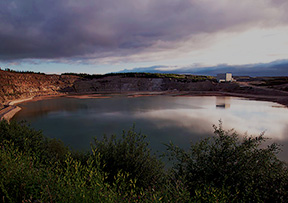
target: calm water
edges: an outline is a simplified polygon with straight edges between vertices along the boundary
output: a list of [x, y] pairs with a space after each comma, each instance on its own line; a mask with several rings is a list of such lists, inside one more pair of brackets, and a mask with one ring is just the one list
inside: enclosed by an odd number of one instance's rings
[[88, 149], [94, 137], [101, 139], [104, 133], [109, 135], [114, 134], [120, 135], [123, 130], [127, 130], [135, 124], [137, 132], [141, 132], [147, 135], [147, 139], [150, 143], [150, 147], [155, 152], [157, 151], [162, 152], [166, 149], [163, 143], [169, 143], [169, 141], [184, 148], [188, 148], [190, 142], [198, 141], [199, 139], [213, 134], [212, 124], [218, 125], [218, 121], [222, 119], [224, 129], [229, 129], [233, 128], [240, 133], [245, 133], [257, 135], [264, 131], [266, 136], [272, 138], [273, 141], [283, 144], [283, 152], [279, 155], [281, 159], [288, 161], [288, 134], [288, 109], [276, 103], [253, 101], [230, 97], [182, 97], [160, 96], [130, 98], [122, 96], [114, 96], [111, 98], [94, 98], [88, 99], [66, 98], [58, 98], [24, 103], [20, 104], [22, 110], [14, 118], [17, 120], [27, 120], [34, 128], [43, 130], [44, 135], [53, 138], [58, 138], [62, 140], [72, 148], [82, 150]]

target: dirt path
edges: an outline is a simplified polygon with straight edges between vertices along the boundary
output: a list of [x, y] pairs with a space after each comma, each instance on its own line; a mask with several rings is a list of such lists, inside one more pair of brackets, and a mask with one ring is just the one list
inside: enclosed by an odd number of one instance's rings
[[4, 119], [8, 121], [9, 123], [10, 119], [12, 119], [15, 114], [21, 110], [21, 108], [17, 106], [10, 106], [6, 108], [1, 110], [0, 115], [0, 120]]
[[31, 100], [35, 97], [28, 97], [30, 98], [16, 100], [9, 102], [9, 104], [10, 106], [21, 103], [27, 101]]
[[12, 119], [15, 114], [21, 110], [22, 109], [14, 104], [16, 104], [23, 103], [21, 102], [29, 101], [33, 99], [33, 97], [28, 98], [24, 99], [23, 99], [11, 101], [7, 104], [9, 105], [4, 106], [4, 108], [0, 110], [0, 120], [4, 119], [8, 121], [8, 123], [10, 119]]

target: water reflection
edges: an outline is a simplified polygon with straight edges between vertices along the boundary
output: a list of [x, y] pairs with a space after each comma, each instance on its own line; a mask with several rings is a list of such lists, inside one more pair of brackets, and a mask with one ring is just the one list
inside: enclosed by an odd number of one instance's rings
[[[285, 145], [283, 148], [284, 152], [281, 154], [281, 158], [288, 160], [288, 149], [284, 149], [288, 141], [287, 133], [288, 125], [288, 109], [280, 105], [274, 103], [245, 100], [237, 98], [225, 97], [180, 97], [162, 96], [130, 98], [119, 96], [111, 98], [95, 98], [91, 99], [59, 98], [20, 104], [24, 108], [16, 115], [15, 119], [20, 120], [24, 119], [30, 122], [32, 126], [38, 129], [42, 129], [46, 136], [59, 138], [72, 147], [78, 149], [87, 149], [94, 136], [101, 139], [102, 135], [121, 134], [123, 129], [129, 129], [135, 123], [136, 129], [147, 135], [150, 146], [154, 151], [164, 151], [166, 147], [161, 143], [167, 143], [170, 141], [184, 148], [188, 148], [190, 142], [195, 142], [202, 138], [213, 134], [212, 124], [217, 124], [221, 118], [225, 129], [229, 129], [233, 128], [240, 133], [245, 133], [257, 135], [264, 131], [266, 136], [271, 138], [275, 141]], [[216, 106], [221, 104], [221, 108]], [[276, 106], [280, 108], [272, 108]]]
[[82, 104], [82, 105], [76, 102], [71, 99], [67, 100], [66, 98], [59, 98], [55, 99], [50, 99], [37, 101], [21, 104], [21, 108], [23, 108], [23, 111], [25, 118], [36, 118], [40, 117], [45, 116], [50, 113], [56, 112], [67, 111], [74, 112], [82, 108], [87, 108], [87, 106]]
[[222, 108], [226, 109], [230, 108], [230, 97], [217, 97], [216, 100], [216, 108]]

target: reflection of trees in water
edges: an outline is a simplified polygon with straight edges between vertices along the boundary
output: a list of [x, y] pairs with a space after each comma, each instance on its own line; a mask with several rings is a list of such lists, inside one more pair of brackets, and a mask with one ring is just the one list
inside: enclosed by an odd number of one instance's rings
[[84, 104], [80, 104], [76, 102], [71, 99], [65, 98], [56, 98], [58, 99], [53, 98], [55, 99], [50, 99], [37, 101], [27, 102], [29, 103], [24, 103], [21, 105], [22, 111], [20, 111], [18, 115], [17, 113], [15, 117], [16, 120], [21, 119], [32, 117], [38, 117], [46, 115], [51, 112], [64, 111], [69, 111], [71, 112], [76, 111], [80, 109], [84, 109], [88, 107]]

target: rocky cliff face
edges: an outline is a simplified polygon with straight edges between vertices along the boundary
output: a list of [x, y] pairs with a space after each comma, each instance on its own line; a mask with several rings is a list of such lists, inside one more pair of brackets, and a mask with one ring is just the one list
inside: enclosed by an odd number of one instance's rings
[[73, 86], [74, 82], [80, 78], [76, 76], [64, 75], [50, 75], [31, 73], [18, 73], [0, 70], [0, 103], [10, 100], [18, 99], [22, 99], [34, 96], [47, 95], [53, 95], [71, 91], [73, 91]]
[[216, 90], [217, 88], [214, 83], [208, 80], [201, 81], [197, 82], [190, 80], [181, 80], [173, 78], [139, 78], [116, 76], [106, 76], [108, 77], [86, 80], [76, 80], [74, 86], [74, 90], [78, 93], [106, 92], [119, 92], [142, 91], [171, 91], [175, 90], [180, 91], [207, 91]]
[[130, 75], [113, 74], [88, 78], [72, 75], [49, 75], [33, 73], [21, 73], [5, 71], [0, 71], [0, 103], [4, 103], [6, 101], [17, 99], [25, 99], [34, 96], [51, 95], [55, 95], [63, 93], [77, 93], [81, 94], [92, 93], [126, 92], [149, 91], [151, 92], [156, 91], [218, 91], [227, 87], [230, 91], [238, 87], [238, 85], [228, 84], [219, 84], [210, 78], [194, 76], [195, 77], [187, 76], [165, 76], [167, 75], [159, 76], [154, 76], [142, 74]]

